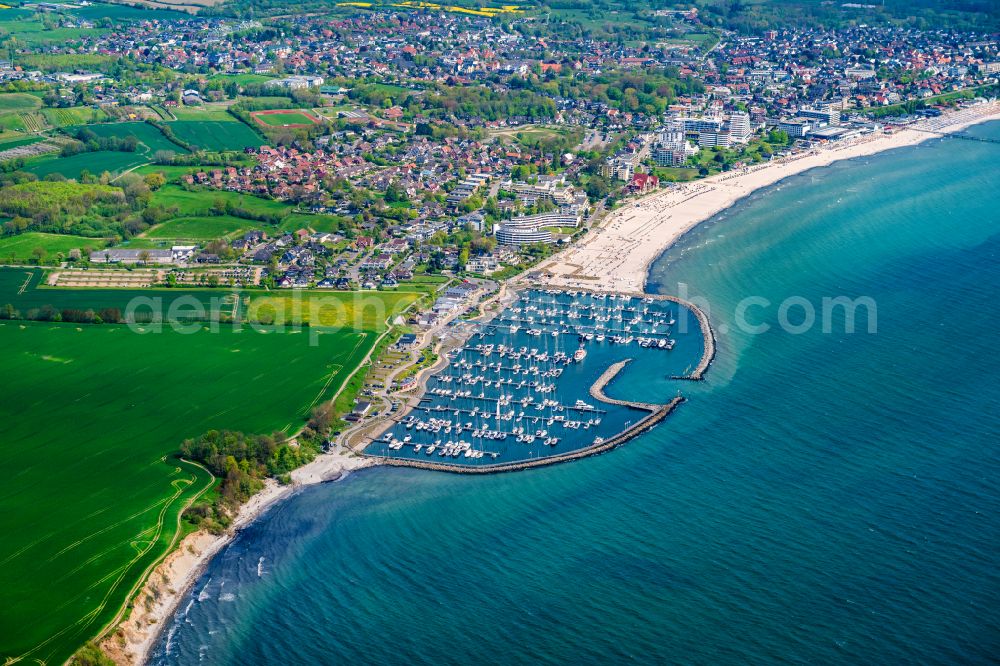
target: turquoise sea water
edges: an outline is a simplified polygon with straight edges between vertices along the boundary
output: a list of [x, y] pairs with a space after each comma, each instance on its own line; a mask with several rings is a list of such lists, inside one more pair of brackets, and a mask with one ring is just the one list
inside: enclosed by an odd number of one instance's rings
[[[997, 349], [1000, 302], [1000, 146], [952, 138], [836, 165], [794, 177], [741, 203], [693, 232], [653, 267], [650, 288], [704, 296], [720, 331], [718, 356], [705, 382], [685, 387], [690, 400], [663, 424], [609, 454], [537, 470], [478, 478], [402, 469], [375, 469], [301, 492], [243, 532], [208, 568], [156, 649], [156, 664], [468, 663], [592, 663], [626, 659], [643, 663], [990, 663], [1000, 652], [1000, 359]], [[759, 336], [739, 331], [732, 313], [742, 298], [758, 295], [774, 306], [750, 308], [752, 323], [778, 323], [777, 304], [794, 295], [820, 307], [822, 297], [871, 297], [877, 304], [877, 334], [868, 334], [864, 316], [852, 335], [816, 327], [797, 336], [774, 328]], [[669, 398], [676, 388], [653, 363], [628, 367], [612, 394], [646, 400]], [[973, 134], [1000, 138], [1000, 122], [971, 129]]]

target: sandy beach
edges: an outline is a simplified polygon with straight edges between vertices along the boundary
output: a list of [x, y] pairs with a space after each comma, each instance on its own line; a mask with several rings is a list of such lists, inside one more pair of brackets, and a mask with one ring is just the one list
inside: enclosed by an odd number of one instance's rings
[[860, 157], [915, 144], [983, 122], [1000, 119], [1000, 102], [982, 104], [948, 114], [890, 134], [878, 134], [814, 150], [806, 153], [668, 188], [627, 203], [607, 216], [599, 225], [594, 226], [582, 240], [537, 267], [544, 276], [542, 281], [553, 286], [590, 288], [635, 293], [643, 293], [650, 264], [687, 231], [757, 190], [796, 174], [841, 160]]
[[337, 479], [348, 472], [373, 465], [376, 461], [340, 451], [319, 456], [310, 463], [292, 472], [292, 485], [283, 486], [269, 479], [265, 488], [243, 505], [229, 530], [220, 536], [201, 531], [187, 535], [154, 570], [134, 600], [132, 613], [101, 641], [101, 648], [118, 664], [144, 664], [163, 629], [169, 622], [181, 599], [194, 583], [211, 559], [229, 543], [240, 530], [255, 520], [277, 502], [285, 498], [298, 488]]

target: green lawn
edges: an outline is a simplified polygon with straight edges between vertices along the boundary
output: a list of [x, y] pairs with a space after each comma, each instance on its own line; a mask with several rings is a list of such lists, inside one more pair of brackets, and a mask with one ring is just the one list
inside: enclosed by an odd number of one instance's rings
[[320, 214], [291, 213], [282, 221], [280, 226], [282, 230], [291, 232], [303, 228], [310, 228], [318, 232], [337, 232], [340, 227], [338, 215]]
[[208, 77], [211, 81], [235, 82], [239, 85], [258, 84], [271, 80], [276, 77], [270, 75], [252, 74], [217, 74]]
[[313, 337], [309, 332], [198, 331], [186, 335], [169, 329], [143, 334], [124, 326], [0, 322], [0, 422], [4, 423], [3, 446], [0, 450], [0, 564], [0, 658], [59, 665], [115, 616], [147, 569], [164, 555], [179, 530], [181, 509], [210, 486], [208, 473], [173, 457], [182, 440], [216, 427], [256, 433], [297, 429], [315, 403], [332, 395], [347, 375], [357, 366], [376, 337], [371, 333], [326, 331]]
[[264, 140], [248, 126], [234, 118], [233, 121], [205, 120], [184, 120], [168, 123], [177, 138], [199, 149], [215, 151], [224, 150], [242, 150], [247, 147], [258, 147], [264, 144]]
[[288, 204], [281, 202], [228, 191], [193, 190], [189, 191], [174, 185], [167, 185], [154, 192], [150, 205], [161, 205], [167, 208], [177, 207], [178, 216], [202, 216], [208, 214], [216, 200], [231, 202], [235, 205], [259, 214], [275, 214], [283, 216], [293, 208]]
[[169, 111], [179, 121], [206, 121], [229, 122], [241, 122], [227, 111], [229, 103], [223, 104], [208, 103], [200, 106], [179, 106], [170, 108]]
[[699, 174], [697, 169], [680, 167], [654, 167], [651, 172], [658, 177], [661, 181], [674, 182], [686, 182], [697, 178]]
[[146, 231], [142, 236], [152, 239], [167, 239], [201, 241], [212, 240], [256, 229], [261, 229], [267, 231], [273, 231], [276, 227], [266, 223], [229, 216], [205, 216], [201, 217], [181, 217], [157, 225]]
[[0, 237], [0, 261], [11, 263], [25, 263], [32, 259], [35, 248], [43, 248], [46, 252], [45, 258], [53, 258], [56, 254], [62, 252], [65, 256], [71, 249], [80, 249], [86, 251], [99, 249], [106, 246], [107, 241], [101, 239], [87, 238], [76, 236], [35, 232], [27, 232], [20, 235]]
[[[34, 12], [28, 14], [25, 10], [9, 9], [0, 11], [0, 38], [4, 38], [8, 35], [16, 36], [19, 47], [37, 47], [51, 44], [62, 45], [88, 35], [98, 35], [108, 31], [101, 29], [73, 28], [47, 28]], [[19, 64], [27, 68], [29, 63], [24, 62], [23, 57]]]

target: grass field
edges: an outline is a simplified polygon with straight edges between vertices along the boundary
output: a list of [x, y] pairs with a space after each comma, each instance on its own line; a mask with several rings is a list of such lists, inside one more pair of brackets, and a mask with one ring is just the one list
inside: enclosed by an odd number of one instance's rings
[[[145, 232], [142, 237], [153, 239], [164, 239], [206, 241], [231, 236], [255, 229], [261, 229], [265, 231], [273, 231], [276, 227], [266, 223], [229, 216], [204, 216], [202, 217], [184, 217], [173, 219], [155, 226]], [[4, 254], [0, 252], [0, 259]]]
[[39, 119], [37, 111], [41, 106], [41, 101], [39, 97], [25, 93], [6, 93], [0, 95], [0, 129], [18, 131], [36, 131], [42, 129], [44, 125], [44, 119]]
[[696, 179], [699, 174], [697, 169], [681, 167], [655, 167], [652, 171], [661, 181], [674, 182], [684, 182]]
[[5, 423], [0, 459], [0, 565], [0, 658], [59, 664], [114, 617], [145, 572], [165, 553], [180, 528], [179, 515], [185, 505], [209, 487], [212, 480], [205, 471], [171, 457], [183, 440], [216, 427], [255, 432], [295, 431], [313, 404], [332, 395], [376, 340], [374, 334], [344, 331], [312, 336], [305, 333], [209, 331], [140, 334], [124, 326], [4, 322], [0, 324], [0, 422]]
[[86, 251], [99, 249], [106, 246], [107, 240], [88, 238], [77, 236], [36, 232], [27, 232], [20, 235], [0, 237], [0, 260], [12, 263], [23, 263], [32, 259], [35, 248], [43, 248], [46, 252], [46, 257], [51, 258], [60, 253], [66, 254], [73, 249], [80, 249]]
[[182, 148], [167, 139], [159, 129], [147, 122], [121, 122], [119, 123], [108, 123], [93, 125], [88, 128], [99, 136], [123, 138], [129, 136], [133, 136], [146, 148], [136, 153], [143, 153], [149, 159], [157, 150], [168, 150], [176, 152], [183, 152]]
[[200, 106], [179, 106], [170, 108], [170, 112], [179, 121], [207, 121], [230, 122], [241, 122], [227, 111], [231, 103], [207, 103]]
[[92, 19], [107, 18], [122, 20], [165, 20], [190, 19], [189, 15], [183, 12], [166, 9], [153, 10], [142, 7], [103, 2], [94, 2], [87, 6], [74, 10], [73, 15], [82, 18]]
[[85, 170], [95, 175], [99, 175], [103, 172], [120, 173], [133, 167], [149, 161], [145, 155], [138, 152], [133, 153], [110, 151], [98, 151], [90, 153], [84, 153], [68, 157], [46, 156], [31, 161], [23, 170], [36, 174], [40, 178], [53, 173], [59, 173], [68, 178], [74, 179], [79, 177], [80, 173]]
[[307, 323], [312, 326], [361, 328], [367, 330], [384, 328], [384, 320], [400, 313], [423, 295], [416, 291], [372, 292], [303, 291], [292, 293], [284, 292], [277, 294], [265, 292], [255, 292], [250, 301], [247, 311], [248, 320], [269, 323]]
[[[26, 46], [30, 47], [43, 46], [49, 44], [64, 44], [71, 41], [78, 40], [85, 35], [97, 35], [107, 31], [102, 29], [70, 28], [59, 28], [47, 29], [44, 23], [30, 15], [17, 15], [18, 10], [3, 10], [0, 14], [0, 39], [10, 35], [16, 36], [18, 44], [21, 48]], [[21, 66], [26, 64], [20, 61]]]
[[290, 110], [256, 111], [250, 114], [255, 121], [263, 125], [272, 127], [295, 126], [309, 126], [315, 124], [319, 120], [310, 112], [292, 109]]
[[261, 214], [274, 214], [282, 216], [286, 215], [292, 208], [289, 204], [281, 202], [228, 191], [204, 191], [200, 190], [188, 191], [173, 185], [167, 185], [156, 191], [151, 200], [151, 205], [161, 205], [168, 209], [176, 206], [179, 216], [203, 216], [209, 213], [215, 201], [220, 200], [226, 201], [245, 209]]
[[[233, 313], [236, 297], [227, 289], [87, 289], [49, 288], [42, 286], [44, 272], [37, 268], [22, 268], [0, 267], [0, 305], [11, 304], [23, 314], [45, 306], [51, 306], [58, 310], [67, 309], [93, 309], [116, 308], [125, 314], [134, 299], [142, 299], [143, 306], [136, 311], [143, 315], [148, 314], [150, 303], [166, 315], [174, 302], [197, 302], [206, 313], [214, 316], [221, 312], [227, 315]], [[245, 303], [241, 300], [240, 313], [245, 309]]]
[[24, 93], [8, 93], [4, 94], [0, 94], [0, 114], [13, 113], [20, 113], [34, 111], [41, 107], [41, 100], [36, 96]]
[[53, 173], [59, 173], [67, 178], [76, 179], [84, 169], [97, 176], [105, 171], [117, 174], [151, 161], [157, 150], [169, 150], [176, 153], [185, 152], [183, 148], [168, 140], [156, 127], [144, 122], [122, 122], [91, 125], [87, 128], [100, 136], [115, 136], [119, 137], [134, 136], [140, 143], [139, 148], [134, 152], [100, 151], [63, 157], [56, 155], [42, 157], [31, 161], [25, 170], [34, 173], [41, 178]]
[[0, 140], [0, 151], [7, 150], [17, 147], [34, 144], [45, 140], [45, 137], [31, 136], [26, 137], [23, 135], [11, 135]]
[[215, 151], [224, 150], [241, 150], [247, 147], [258, 147], [264, 144], [264, 140], [248, 126], [234, 119], [230, 121], [208, 120], [184, 120], [168, 123], [177, 138], [200, 149]]
[[340, 226], [338, 217], [334, 215], [320, 214], [291, 213], [287, 217], [283, 219], [280, 226], [281, 230], [291, 232], [303, 228], [310, 228], [318, 232], [335, 232], [339, 230]]
[[92, 107], [83, 106], [79, 107], [59, 108], [47, 108], [42, 110], [42, 114], [50, 124], [57, 127], [61, 127], [77, 125], [81, 125], [93, 122], [100, 122], [107, 118], [107, 114], [101, 109]]
[[208, 77], [211, 81], [223, 81], [234, 82], [240, 85], [255, 84], [263, 83], [276, 77], [271, 75], [255, 74], [216, 74]]

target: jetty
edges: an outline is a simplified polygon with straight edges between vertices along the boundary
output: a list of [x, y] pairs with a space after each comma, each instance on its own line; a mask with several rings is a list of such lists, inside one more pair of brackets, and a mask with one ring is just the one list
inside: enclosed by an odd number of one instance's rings
[[625, 359], [611, 365], [598, 379], [590, 388], [590, 395], [595, 399], [606, 403], [654, 412], [664, 406], [659, 404], [623, 400], [611, 398], [604, 393], [604, 388], [634, 359]]

